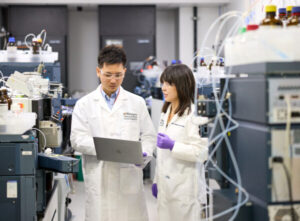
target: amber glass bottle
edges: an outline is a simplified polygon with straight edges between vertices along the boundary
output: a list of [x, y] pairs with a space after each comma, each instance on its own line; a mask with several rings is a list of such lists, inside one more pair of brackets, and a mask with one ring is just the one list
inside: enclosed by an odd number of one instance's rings
[[279, 8], [278, 10], [279, 18], [281, 21], [285, 21], [286, 19], [286, 8]]
[[261, 26], [282, 26], [283, 24], [281, 20], [275, 18], [276, 14], [276, 6], [274, 5], [268, 5], [265, 7], [266, 17], [261, 23]]
[[200, 62], [200, 66], [206, 66], [206, 64], [203, 57], [201, 57]]
[[3, 96], [3, 93], [1, 89], [0, 91], [0, 115], [1, 115], [7, 112], [8, 110], [8, 103], [7, 99]]
[[7, 89], [3, 89], [1, 90], [2, 92], [2, 96], [7, 100], [8, 104], [8, 110], [12, 109], [11, 108], [12, 103], [12, 99], [8, 96], [7, 91]]
[[288, 6], [286, 7], [287, 15], [286, 16], [288, 20], [292, 15], [292, 10], [293, 6]]
[[293, 7], [292, 12], [292, 16], [288, 21], [287, 26], [297, 26], [299, 25], [300, 27], [300, 7]]

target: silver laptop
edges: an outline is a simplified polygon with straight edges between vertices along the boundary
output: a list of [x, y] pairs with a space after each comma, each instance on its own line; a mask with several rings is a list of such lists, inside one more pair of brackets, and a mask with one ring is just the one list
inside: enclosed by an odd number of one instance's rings
[[123, 163], [139, 164], [143, 164], [143, 162], [142, 145], [140, 141], [132, 141], [116, 139], [97, 137], [93, 137], [96, 151], [97, 157], [98, 160], [109, 161]]

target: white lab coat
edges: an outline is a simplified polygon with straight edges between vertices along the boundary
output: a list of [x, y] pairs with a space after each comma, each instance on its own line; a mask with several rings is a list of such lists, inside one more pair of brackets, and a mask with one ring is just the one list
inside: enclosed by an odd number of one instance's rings
[[148, 217], [143, 186], [143, 174], [142, 169], [130, 164], [124, 164], [97, 160], [93, 141], [93, 137], [101, 137], [123, 139], [137, 141], [141, 138], [143, 151], [151, 156], [155, 146], [156, 134], [144, 100], [138, 96], [126, 91], [121, 87], [116, 101], [111, 111], [100, 92], [100, 85], [96, 90], [85, 96], [78, 101], [75, 106], [72, 117], [71, 143], [73, 148], [77, 151], [83, 153], [83, 164], [86, 196], [85, 217], [85, 221], [115, 221], [119, 220], [126, 221], [147, 221]]
[[180, 118], [176, 113], [167, 126], [167, 122], [170, 111], [170, 105], [166, 113], [162, 113], [159, 124], [159, 132], [166, 134], [172, 139], [176, 141], [172, 150], [157, 148], [157, 164], [154, 182], [157, 183], [158, 193], [157, 202], [158, 200], [158, 213], [159, 221], [200, 221], [201, 203], [206, 203], [206, 192], [203, 162], [208, 158], [208, 138], [201, 138], [199, 134], [199, 124], [207, 120], [207, 118], [193, 116], [194, 107], [192, 105], [192, 111], [188, 114], [187, 109], [185, 112]]

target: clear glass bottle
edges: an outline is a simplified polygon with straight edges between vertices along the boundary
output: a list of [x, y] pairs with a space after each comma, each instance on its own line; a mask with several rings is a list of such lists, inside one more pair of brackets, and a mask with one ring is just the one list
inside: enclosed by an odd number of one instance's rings
[[265, 20], [264, 18], [260, 25], [263, 26], [283, 26], [283, 24], [281, 20], [275, 18], [276, 14], [276, 6], [274, 5], [267, 5], [265, 8], [266, 15]]
[[16, 42], [14, 37], [9, 37], [6, 50], [7, 52], [7, 57], [8, 61], [15, 61], [17, 57], [17, 49]]

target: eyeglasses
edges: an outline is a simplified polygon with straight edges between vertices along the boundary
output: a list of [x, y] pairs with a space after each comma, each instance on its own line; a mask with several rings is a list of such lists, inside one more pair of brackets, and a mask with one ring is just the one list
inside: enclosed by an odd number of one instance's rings
[[118, 80], [124, 77], [124, 73], [118, 73], [114, 74], [108, 73], [103, 73], [101, 70], [101, 74], [107, 79], [111, 80], [113, 78], [117, 80]]

